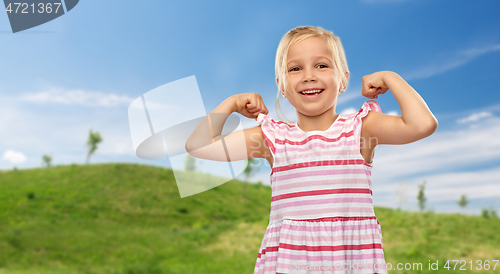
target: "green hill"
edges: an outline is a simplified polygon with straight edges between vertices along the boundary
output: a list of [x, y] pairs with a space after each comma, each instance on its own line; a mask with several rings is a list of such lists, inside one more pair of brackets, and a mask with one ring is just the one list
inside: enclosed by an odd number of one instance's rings
[[[250, 184], [247, 188], [247, 199], [242, 197], [243, 182], [233, 180], [208, 191], [181, 199], [171, 170], [158, 167], [132, 164], [103, 164], [60, 166], [44, 169], [17, 170], [0, 172], [0, 274], [65, 273], [147, 274], [180, 273], [252, 273], [261, 241], [267, 225], [270, 205], [271, 188], [260, 184]], [[382, 227], [386, 259], [395, 269], [397, 263], [422, 263], [424, 271], [389, 271], [401, 273], [448, 273], [455, 271], [442, 268], [446, 260], [467, 260], [466, 268], [470, 269], [469, 261], [486, 260], [490, 260], [491, 268], [500, 257], [500, 220], [454, 214], [414, 213], [376, 207], [376, 214]], [[439, 259], [439, 271], [428, 270], [428, 260], [432, 263]], [[491, 270], [475, 272], [500, 273], [500, 262], [495, 271]], [[456, 273], [470, 273], [464, 270]]]

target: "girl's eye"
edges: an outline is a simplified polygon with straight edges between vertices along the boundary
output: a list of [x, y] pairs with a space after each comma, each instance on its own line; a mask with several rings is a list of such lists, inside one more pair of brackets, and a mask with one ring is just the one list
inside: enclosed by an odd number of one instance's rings
[[[297, 71], [301, 68], [297, 67], [292, 67], [294, 68], [291, 68], [288, 70], [289, 72], [293, 71]], [[316, 65], [320, 68], [327, 68], [328, 66], [324, 64], [323, 64]]]

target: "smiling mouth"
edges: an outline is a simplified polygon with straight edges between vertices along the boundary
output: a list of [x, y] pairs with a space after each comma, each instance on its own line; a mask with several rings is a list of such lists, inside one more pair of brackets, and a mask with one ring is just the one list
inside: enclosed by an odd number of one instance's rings
[[299, 92], [300, 94], [308, 96], [317, 95], [323, 92], [325, 90], [323, 89], [318, 89], [316, 90], [311, 90]]

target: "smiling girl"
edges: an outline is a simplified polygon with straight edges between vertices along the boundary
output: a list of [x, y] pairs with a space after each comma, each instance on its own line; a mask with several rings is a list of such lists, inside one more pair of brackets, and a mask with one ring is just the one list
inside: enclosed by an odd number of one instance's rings
[[[420, 95], [394, 71], [380, 71], [363, 77], [361, 94], [367, 98], [374, 99], [390, 90], [400, 105], [402, 117], [383, 114], [378, 103], [373, 100], [366, 100], [358, 112], [350, 114], [336, 114], [336, 107], [339, 95], [346, 90], [349, 78], [349, 72], [343, 48], [339, 38], [331, 32], [319, 27], [296, 27], [285, 34], [279, 44], [276, 57], [276, 82], [279, 88], [277, 102], [281, 94], [294, 108], [298, 120], [292, 124], [271, 119], [260, 95], [255, 93], [236, 94], [227, 99], [208, 115], [238, 113], [257, 120], [259, 126], [225, 135], [220, 135], [225, 119], [213, 119], [210, 123], [212, 137], [200, 131], [194, 131], [186, 145], [189, 154], [203, 159], [224, 160], [202, 150], [194, 151], [192, 143], [195, 139], [208, 144], [223, 139], [231, 157], [226, 155], [228, 162], [254, 158], [262, 158], [267, 160], [272, 168], [270, 179], [272, 187], [271, 207], [269, 223], [260, 247], [254, 273], [387, 273], [381, 227], [375, 215], [372, 199], [371, 170], [373, 166], [374, 147], [381, 144], [406, 144], [425, 138], [436, 131], [438, 122]], [[235, 153], [242, 148], [246, 146], [246, 153]], [[246, 138], [236, 138], [242, 135]]]

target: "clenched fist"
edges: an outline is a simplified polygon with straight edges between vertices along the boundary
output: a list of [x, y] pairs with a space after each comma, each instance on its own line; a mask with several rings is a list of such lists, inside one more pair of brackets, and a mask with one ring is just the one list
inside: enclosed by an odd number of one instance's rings
[[389, 89], [385, 83], [383, 77], [386, 73], [391, 73], [388, 71], [379, 71], [362, 77], [362, 95], [369, 98], [373, 99], [377, 99], [379, 94], [383, 94], [387, 92]]
[[236, 109], [235, 111], [239, 113], [248, 118], [256, 119], [259, 113], [267, 114], [269, 113], [260, 95], [256, 93], [244, 93], [238, 94], [232, 96], [234, 100]]

